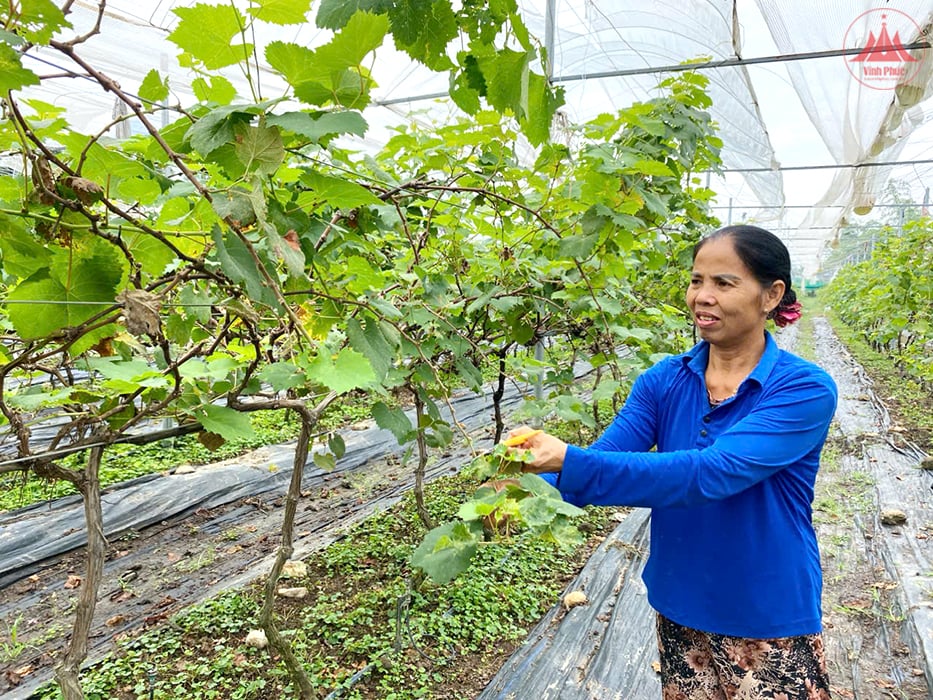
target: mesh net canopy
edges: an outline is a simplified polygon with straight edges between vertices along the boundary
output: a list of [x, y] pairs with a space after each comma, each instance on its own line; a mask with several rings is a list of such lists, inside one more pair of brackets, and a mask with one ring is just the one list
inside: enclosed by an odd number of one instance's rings
[[[789, 0], [658, 0], [650, 4], [631, 0], [519, 0], [519, 6], [528, 29], [547, 50], [551, 65], [540, 69], [566, 91], [558, 122], [578, 123], [651, 97], [658, 82], [684, 61], [695, 61], [710, 80], [711, 110], [723, 140], [723, 174], [710, 176], [718, 216], [724, 223], [755, 222], [783, 237], [805, 278], [818, 274], [823, 253], [845, 224], [877, 213], [884, 187], [893, 178], [907, 183], [915, 202], [924, 198], [923, 180], [929, 168], [929, 101], [933, 64], [930, 50], [919, 47], [933, 21], [933, 7], [920, 0], [898, 0], [879, 5], [862, 0], [801, 3]], [[193, 6], [194, 0], [109, 0], [100, 35], [82, 45], [81, 52], [88, 62], [132, 92], [153, 67], [174, 87], [190, 84], [189, 72], [178, 64], [175, 47], [165, 38], [178, 19], [172, 9]], [[376, 55], [371, 72], [379, 86], [365, 115], [370, 126], [363, 147], [377, 148], [393, 126], [415, 119], [434, 123], [455, 117], [458, 109], [445, 97], [449, 78], [412, 61], [387, 43]], [[113, 119], [114, 99], [89, 82], [70, 80], [32, 90], [29, 95], [67, 107], [74, 127], [92, 132]], [[273, 27], [276, 36], [256, 37], [257, 43], [280, 39], [314, 47], [332, 35], [310, 23], [296, 28]], [[77, 32], [92, 26], [98, 3], [77, 0], [70, 18]], [[52, 72], [61, 55], [31, 50], [25, 64], [37, 72]], [[266, 96], [278, 96], [285, 87], [271, 70], [258, 66]], [[229, 78], [248, 95], [243, 79], [232, 73]]]

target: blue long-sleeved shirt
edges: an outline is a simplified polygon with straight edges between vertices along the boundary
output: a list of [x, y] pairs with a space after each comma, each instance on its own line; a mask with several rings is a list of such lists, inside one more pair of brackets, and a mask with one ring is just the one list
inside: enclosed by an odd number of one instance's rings
[[687, 353], [663, 360], [638, 377], [623, 408], [603, 435], [588, 450], [570, 445], [557, 484], [565, 500], [577, 504], [645, 506], [652, 508], [650, 555], [644, 573], [650, 603], [657, 611], [681, 625], [708, 632], [751, 638], [769, 638], [817, 633], [821, 628], [821, 568], [811, 509], [820, 453], [837, 403], [835, 383], [824, 370], [779, 348], [766, 332], [766, 348], [758, 364], [732, 398], [711, 409], [704, 379], [710, 347], [704, 340]]

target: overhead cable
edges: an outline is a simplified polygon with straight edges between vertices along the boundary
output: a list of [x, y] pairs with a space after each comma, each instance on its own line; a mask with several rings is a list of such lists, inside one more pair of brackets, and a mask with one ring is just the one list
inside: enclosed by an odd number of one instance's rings
[[[895, 47], [890, 45], [806, 52], [747, 58], [736, 57], [725, 59], [672, 64], [663, 66], [560, 75], [549, 78], [552, 83], [562, 83], [596, 79], [647, 75], [659, 73], [678, 72], [735, 67], [742, 66], [848, 56], [869, 53], [886, 52], [895, 49], [908, 51], [916, 49], [920, 50], [932, 48], [930, 42], [920, 41]], [[393, 104], [437, 99], [450, 96], [448, 92], [437, 92], [403, 98], [395, 98], [383, 100], [374, 100], [370, 103], [375, 106], [387, 106]]]

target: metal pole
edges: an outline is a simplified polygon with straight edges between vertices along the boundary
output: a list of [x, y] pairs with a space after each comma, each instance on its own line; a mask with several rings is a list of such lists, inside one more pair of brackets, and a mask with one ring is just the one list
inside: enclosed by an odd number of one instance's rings
[[546, 76], [549, 82], [553, 76], [555, 41], [556, 9], [556, 0], [547, 0], [545, 19], [545, 46], [546, 50], [547, 64], [544, 68]]

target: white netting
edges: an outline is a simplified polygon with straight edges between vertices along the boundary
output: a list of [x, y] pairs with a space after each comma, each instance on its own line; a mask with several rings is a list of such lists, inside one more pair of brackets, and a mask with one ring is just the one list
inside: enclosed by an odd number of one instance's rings
[[[830, 186], [789, 239], [796, 258], [805, 262], [808, 273], [816, 269], [825, 243], [833, 237], [841, 224], [870, 212], [893, 168], [873, 164], [897, 162], [916, 130], [929, 120], [919, 104], [930, 96], [931, 64], [928, 51], [909, 51], [910, 59], [885, 55], [873, 60], [853, 55], [787, 63], [787, 71], [807, 114], [835, 161], [842, 165], [858, 164], [866, 167], [839, 169]], [[781, 54], [863, 48], [873, 42], [901, 46], [918, 41], [929, 29], [932, 18], [929, 1], [905, 0], [887, 3], [882, 10], [868, 0], [810, 4], [805, 12], [793, 0], [756, 0]]]

